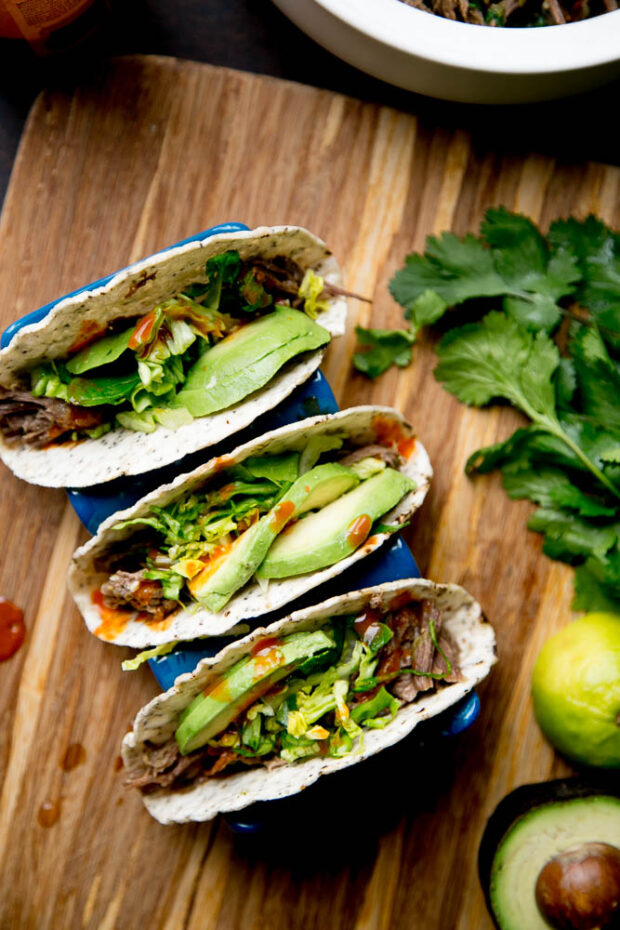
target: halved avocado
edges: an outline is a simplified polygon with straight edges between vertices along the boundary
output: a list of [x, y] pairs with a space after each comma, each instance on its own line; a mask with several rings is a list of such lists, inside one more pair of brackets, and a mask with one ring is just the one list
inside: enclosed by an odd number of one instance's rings
[[286, 362], [298, 354], [319, 348], [330, 341], [329, 332], [309, 318], [305, 313], [290, 308], [276, 307], [273, 312], [245, 325], [219, 342], [214, 347], [206, 349], [189, 371], [184, 385], [177, 395], [174, 406], [186, 408], [194, 417], [199, 417], [227, 408], [264, 386]]
[[393, 508], [416, 485], [409, 477], [394, 469], [387, 468], [379, 474], [367, 480], [329, 505], [301, 520], [282, 533], [270, 549], [256, 573], [259, 577], [269, 579], [284, 578], [318, 570], [341, 560], [353, 552], [365, 541], [375, 520]]
[[[617, 924], [582, 923], [553, 924], [544, 917], [537, 900], [537, 887], [543, 868], [569, 851], [585, 849], [585, 844], [604, 844], [612, 849], [620, 847], [620, 790], [609, 781], [585, 782], [580, 779], [567, 779], [518, 788], [504, 799], [490, 818], [481, 842], [479, 854], [479, 872], [488, 907], [498, 930], [547, 930], [555, 926], [611, 927]], [[560, 896], [560, 904], [565, 910], [570, 904], [565, 894]]]
[[185, 755], [201, 747], [215, 735], [223, 730], [246, 708], [292, 670], [297, 665], [319, 652], [334, 647], [334, 639], [328, 635], [328, 631], [319, 630], [292, 634], [279, 641], [267, 640], [264, 649], [242, 659], [233, 666], [212, 686], [205, 692], [197, 696], [181, 716], [181, 722], [175, 733], [180, 752]]
[[329, 463], [317, 466], [301, 476], [294, 482], [281, 500], [266, 514], [243, 534], [230, 552], [215, 570], [210, 564], [188, 585], [194, 597], [214, 612], [221, 611], [232, 595], [249, 580], [263, 560], [273, 542], [289, 521], [305, 511], [328, 504], [359, 484], [359, 478], [349, 469], [337, 463]]

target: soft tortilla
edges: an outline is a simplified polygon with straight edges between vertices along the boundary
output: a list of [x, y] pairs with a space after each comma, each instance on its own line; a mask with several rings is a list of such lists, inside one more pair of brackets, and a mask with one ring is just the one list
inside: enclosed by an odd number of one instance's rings
[[[349, 566], [373, 552], [390, 537], [388, 533], [374, 534], [350, 556], [320, 571], [271, 582], [266, 589], [252, 581], [233, 596], [223, 611], [216, 614], [196, 604], [189, 609], [180, 608], [159, 624], [130, 620], [122, 630], [99, 630], [103, 621], [92, 595], [109, 576], [96, 570], [95, 563], [113, 544], [128, 538], [136, 531], [132, 526], [116, 532], [113, 528], [116, 523], [147, 514], [153, 505], [165, 506], [182, 494], [204, 484], [225, 467], [238, 463], [250, 455], [273, 454], [288, 450], [302, 450], [310, 434], [335, 433], [344, 434], [358, 446], [375, 443], [385, 429], [400, 432], [405, 440], [415, 436], [412, 427], [392, 408], [364, 406], [329, 415], [314, 417], [269, 433], [238, 448], [229, 455], [217, 458], [147, 495], [131, 508], [112, 515], [102, 524], [97, 534], [75, 553], [69, 575], [69, 587], [90, 631], [116, 644], [140, 648], [172, 641], [220, 635], [242, 620], [259, 617], [294, 600], [344, 571]], [[405, 496], [396, 507], [382, 518], [383, 523], [400, 524], [408, 520], [424, 501], [432, 475], [432, 469], [425, 448], [416, 439], [401, 469], [416, 482], [416, 488]]]
[[179, 791], [160, 788], [142, 797], [150, 814], [163, 824], [210, 820], [220, 813], [239, 810], [255, 802], [279, 799], [299, 792], [323, 775], [346, 768], [394, 744], [409, 734], [421, 722], [437, 715], [455, 704], [485, 678], [496, 660], [494, 631], [483, 615], [479, 604], [462, 588], [456, 585], [441, 585], [425, 579], [392, 582], [337, 597], [300, 611], [266, 628], [261, 628], [228, 646], [215, 657], [202, 660], [192, 673], [180, 676], [171, 689], [155, 698], [139, 711], [132, 730], [125, 736], [122, 746], [123, 761], [128, 775], [145, 771], [142, 751], [146, 740], [159, 746], [173, 736], [180, 712], [200, 693], [251, 649], [262, 637], [314, 629], [331, 616], [359, 613], [370, 601], [373, 607], [386, 609], [405, 592], [414, 600], [427, 599], [434, 601], [443, 612], [443, 628], [450, 632], [459, 648], [459, 664], [464, 681], [444, 686], [428, 696], [421, 694], [416, 701], [401, 708], [396, 717], [384, 730], [365, 730], [362, 750], [343, 758], [319, 757], [280, 766], [269, 771], [263, 767], [252, 768], [235, 774], [213, 778]]
[[[158, 303], [174, 295], [190, 283], [205, 280], [205, 264], [208, 259], [230, 249], [237, 249], [243, 260], [259, 256], [268, 259], [279, 255], [293, 259], [304, 269], [312, 267], [330, 283], [342, 285], [339, 267], [325, 243], [300, 226], [259, 227], [250, 231], [218, 235], [172, 248], [161, 254], [144, 260], [120, 272], [103, 287], [60, 301], [41, 322], [24, 327], [0, 353], [0, 387], [15, 388], [23, 370], [47, 360], [66, 356], [91, 322], [103, 327], [116, 318], [141, 316]], [[32, 483], [52, 487], [82, 487], [103, 483], [124, 475], [140, 474], [173, 462], [188, 454], [213, 445], [245, 427], [266, 411], [273, 408], [318, 368], [325, 351], [321, 349], [292, 360], [262, 389], [249, 396], [235, 407], [196, 420], [175, 430], [159, 427], [151, 434], [118, 428], [100, 438], [37, 449], [7, 445], [0, 432], [0, 456], [17, 476]], [[334, 336], [344, 333], [347, 303], [342, 296], [329, 300], [329, 309], [320, 315], [318, 322]]]

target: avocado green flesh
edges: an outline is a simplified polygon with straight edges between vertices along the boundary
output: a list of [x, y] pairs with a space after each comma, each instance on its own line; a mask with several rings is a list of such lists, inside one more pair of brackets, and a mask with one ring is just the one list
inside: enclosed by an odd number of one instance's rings
[[354, 523], [358, 518], [367, 517], [366, 527], [369, 531], [372, 523], [396, 505], [406, 493], [414, 489], [415, 483], [407, 476], [391, 468], [387, 468], [379, 474], [367, 480], [351, 491], [317, 512], [301, 520], [280, 536], [272, 546], [257, 572], [258, 577], [270, 579], [284, 578], [318, 570], [341, 560], [349, 555], [364, 542], [363, 523], [359, 528], [360, 532], [355, 532]]
[[296, 480], [286, 493], [280, 502], [244, 533], [242, 539], [218, 569], [206, 578], [204, 584], [200, 586], [200, 579], [192, 585], [192, 595], [214, 613], [222, 610], [233, 594], [249, 580], [266, 556], [271, 545], [289, 520], [306, 510], [331, 502], [359, 483], [359, 479], [348, 469], [336, 463], [328, 463], [316, 467]]
[[334, 640], [321, 630], [290, 635], [278, 643], [266, 643], [265, 654], [246, 657], [237, 663], [205, 694], [198, 695], [181, 716], [181, 722], [175, 733], [180, 752], [185, 755], [205, 745], [208, 740], [223, 730], [247, 707], [265, 693], [278, 681], [289, 673], [294, 667], [320, 651], [334, 646]]
[[329, 332], [313, 321], [305, 313], [289, 308], [276, 308], [273, 312], [244, 326], [204, 352], [189, 371], [184, 385], [177, 395], [174, 406], [186, 408], [194, 417], [199, 417], [227, 408], [264, 386], [286, 362], [300, 353], [316, 349], [330, 341]]
[[587, 842], [600, 842], [620, 847], [620, 799], [607, 796], [595, 796], [555, 802], [534, 809], [516, 821], [500, 843], [493, 861], [490, 883], [490, 898], [493, 911], [501, 930], [549, 930], [549, 925], [540, 914], [535, 897], [536, 883], [541, 870], [552, 857]]

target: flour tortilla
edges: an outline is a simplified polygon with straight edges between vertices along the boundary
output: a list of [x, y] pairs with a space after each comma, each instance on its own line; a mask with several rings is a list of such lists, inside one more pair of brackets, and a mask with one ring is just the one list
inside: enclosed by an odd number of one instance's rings
[[239, 810], [255, 802], [274, 800], [298, 793], [324, 775], [346, 768], [375, 754], [405, 737], [421, 722], [437, 715], [454, 705], [486, 677], [496, 660], [494, 631], [483, 615], [479, 604], [460, 586], [439, 584], [423, 579], [391, 582], [333, 598], [295, 613], [265, 628], [261, 628], [228, 646], [213, 658], [203, 659], [192, 673], [179, 676], [171, 689], [155, 698], [139, 711], [131, 731], [125, 735], [122, 746], [123, 761], [128, 775], [146, 770], [142, 752], [146, 741], [160, 746], [174, 735], [180, 712], [264, 637], [316, 629], [330, 617], [360, 613], [368, 603], [374, 608], [388, 610], [394, 601], [401, 607], [404, 592], [414, 601], [424, 599], [432, 600], [443, 613], [443, 629], [448, 630], [459, 647], [459, 664], [464, 681], [439, 687], [435, 693], [420, 694], [416, 701], [400, 708], [395, 719], [382, 730], [364, 730], [363, 750], [343, 758], [315, 757], [267, 770], [263, 767], [250, 768], [235, 774], [220, 776], [178, 791], [160, 788], [142, 797], [150, 815], [164, 824], [211, 820], [216, 814]]
[[[344, 436], [356, 446], [374, 444], [385, 429], [400, 431], [405, 439], [415, 436], [412, 427], [394, 409], [364, 405], [331, 415], [322, 415], [280, 428], [239, 447], [229, 455], [217, 458], [147, 495], [131, 508], [114, 514], [102, 523], [97, 535], [75, 552], [69, 575], [69, 587], [90, 631], [116, 644], [141, 648], [172, 641], [191, 640], [200, 636], [219, 636], [241, 621], [262, 616], [289, 603], [343, 572], [348, 567], [373, 552], [389, 538], [389, 533], [372, 534], [354, 553], [337, 563], [319, 571], [281, 580], [270, 581], [266, 589], [252, 581], [233, 596], [223, 611], [216, 614], [199, 605], [187, 609], [181, 607], [162, 624], [147, 623], [133, 619], [111, 639], [112, 634], [96, 633], [102, 622], [99, 610], [92, 600], [93, 594], [107, 578], [108, 574], [97, 571], [96, 563], [114, 543], [127, 539], [137, 530], [133, 526], [115, 532], [114, 524], [148, 514], [153, 505], [166, 506], [184, 493], [205, 485], [225, 467], [241, 462], [250, 455], [277, 454], [289, 450], [302, 450], [311, 434], [336, 434]], [[396, 507], [382, 518], [381, 523], [400, 524], [408, 520], [424, 501], [432, 475], [431, 463], [422, 444], [416, 439], [401, 469], [415, 481], [416, 488], [404, 496]]]
[[[214, 236], [170, 249], [119, 272], [107, 285], [60, 301], [42, 321], [22, 328], [0, 355], [0, 387], [15, 389], [24, 370], [51, 359], [65, 357], [90, 322], [104, 327], [113, 320], [143, 315], [158, 303], [174, 295], [191, 283], [205, 280], [205, 261], [232, 248], [239, 251], [242, 259], [288, 257], [305, 269], [312, 268], [329, 283], [342, 285], [338, 263], [323, 242], [306, 229], [282, 225]], [[0, 432], [0, 457], [17, 476], [32, 483], [52, 487], [83, 487], [103, 483], [124, 475], [136, 475], [171, 463], [190, 453], [214, 445], [253, 422], [259, 416], [277, 405], [320, 366], [324, 348], [291, 360], [266, 386], [231, 408], [198, 419], [173, 431], [160, 426], [152, 434], [117, 428], [101, 437], [39, 449], [8, 445]], [[329, 299], [329, 309], [319, 315], [317, 322], [335, 336], [345, 332], [346, 302], [342, 296]]]

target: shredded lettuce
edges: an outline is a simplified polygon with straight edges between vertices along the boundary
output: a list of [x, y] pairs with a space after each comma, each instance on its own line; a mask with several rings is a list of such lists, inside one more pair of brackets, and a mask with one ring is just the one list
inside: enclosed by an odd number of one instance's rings
[[386, 468], [386, 463], [382, 460], [372, 456], [360, 460], [348, 466], [362, 481], [366, 480], [381, 472]]
[[299, 453], [292, 452], [270, 456], [254, 456], [246, 458], [236, 469], [237, 472], [251, 480], [255, 478], [264, 478], [272, 482], [280, 487], [289, 486], [299, 477], [299, 463], [300, 457]]
[[299, 475], [304, 474], [314, 466], [325, 452], [341, 449], [343, 442], [343, 438], [337, 435], [323, 435], [311, 435], [301, 454], [299, 462]]
[[121, 665], [122, 671], [134, 671], [139, 668], [142, 664], [153, 658], [168, 654], [174, 650], [179, 644], [176, 642], [165, 643], [141, 652], [131, 659], [124, 660]]

